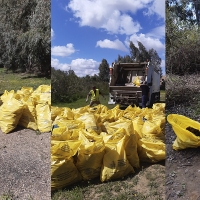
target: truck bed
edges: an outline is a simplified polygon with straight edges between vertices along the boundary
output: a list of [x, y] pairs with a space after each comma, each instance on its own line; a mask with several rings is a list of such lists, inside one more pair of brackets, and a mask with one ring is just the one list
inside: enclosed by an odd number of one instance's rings
[[111, 96], [111, 100], [112, 99], [117, 103], [123, 104], [126, 105], [136, 104], [137, 106], [141, 101], [142, 92], [140, 88], [141, 87], [137, 87], [132, 85], [133, 86], [111, 86], [109, 87]]

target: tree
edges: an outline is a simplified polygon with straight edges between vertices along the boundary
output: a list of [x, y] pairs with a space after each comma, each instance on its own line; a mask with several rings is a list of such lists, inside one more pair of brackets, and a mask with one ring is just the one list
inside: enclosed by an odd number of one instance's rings
[[134, 62], [147, 62], [145, 61], [149, 60], [151, 61], [151, 65], [153, 65], [155, 69], [159, 71], [162, 75], [161, 62], [162, 61], [157, 52], [157, 51], [152, 48], [148, 51], [147, 50], [145, 46], [139, 41], [138, 42], [138, 48], [134, 45], [132, 41], [131, 41], [129, 46], [130, 48], [130, 52], [132, 60], [134, 60]]
[[100, 65], [99, 66], [99, 76], [100, 80], [105, 82], [109, 82], [109, 65], [106, 59], [102, 59], [102, 61]]
[[133, 61], [130, 56], [131, 55], [125, 55], [124, 57], [119, 55], [118, 54], [118, 59], [114, 61], [117, 63], [119, 62], [122, 63], [132, 63]]
[[[200, 37], [199, 39], [200, 30], [198, 24], [198, 19], [194, 18], [194, 13], [195, 15], [194, 9], [192, 6], [188, 7], [189, 3], [192, 5], [197, 1], [190, 1], [182, 0], [180, 1], [172, 0], [167, 2], [166, 8], [166, 27], [167, 25], [166, 32], [166, 69], [167, 73], [171, 73], [176, 74], [183, 75], [186, 73], [194, 73], [200, 70], [200, 60], [199, 56], [200, 50]], [[192, 14], [188, 13], [192, 11]], [[197, 7], [198, 13], [199, 11]]]
[[198, 24], [196, 25], [200, 26], [200, 1], [198, 0], [167, 0], [166, 3], [166, 8], [171, 10], [174, 14], [174, 18], [176, 16], [177, 19], [181, 21], [186, 21], [193, 24]]
[[129, 45], [131, 57], [132, 60], [136, 62], [139, 62], [139, 49], [136, 47], [135, 46], [132, 41], [130, 41], [130, 45]]
[[160, 72], [161, 77], [162, 76], [161, 61], [162, 61], [157, 52], [152, 48], [151, 48], [148, 53], [148, 55], [150, 58], [151, 65], [155, 67], [153, 68]]
[[139, 59], [139, 62], [144, 62], [150, 59], [150, 56], [144, 45], [140, 42], [138, 40], [138, 42], [139, 50], [138, 48], [139, 52], [139, 57], [138, 55]]
[[1, 3], [0, 12], [1, 17], [0, 22], [4, 26], [0, 26], [0, 32], [2, 36], [1, 43], [5, 46], [4, 51], [5, 52], [1, 53], [0, 62], [4, 65], [6, 69], [11, 70], [17, 72], [17, 71], [30, 72], [34, 72], [38, 74], [50, 75], [51, 67], [51, 61], [50, 42], [51, 38], [50, 33], [50, 1], [42, 0], [26, 0], [22, 1], [10, 0], [6, 0]]

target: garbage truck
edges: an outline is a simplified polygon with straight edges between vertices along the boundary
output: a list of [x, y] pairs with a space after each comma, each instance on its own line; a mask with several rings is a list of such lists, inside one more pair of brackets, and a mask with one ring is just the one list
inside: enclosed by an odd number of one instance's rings
[[109, 99], [108, 104], [132, 105], [141, 106], [142, 104], [142, 92], [140, 86], [141, 82], [147, 81], [146, 82], [150, 89], [149, 102], [148, 100], [147, 105], [148, 107], [152, 107], [153, 103], [156, 103], [160, 101], [160, 72], [155, 67], [151, 65], [151, 63], [147, 61], [148, 62], [126, 63], [112, 63], [112, 65], [110, 68], [109, 92]]

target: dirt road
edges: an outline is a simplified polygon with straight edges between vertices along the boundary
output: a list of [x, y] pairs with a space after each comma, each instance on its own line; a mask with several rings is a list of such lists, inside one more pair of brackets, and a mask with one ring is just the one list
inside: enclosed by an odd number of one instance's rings
[[0, 175], [1, 179], [0, 184], [0, 199], [9, 199], [16, 200], [14, 199], [25, 200], [29, 199], [40, 200], [47, 200], [51, 199], [51, 188], [50, 183], [51, 179], [50, 172], [50, 133], [43, 133], [39, 135], [34, 131], [27, 129], [22, 129], [18, 128], [16, 131], [8, 134], [5, 134], [0, 131]]
[[[173, 141], [177, 138], [171, 126], [167, 122], [166, 129], [166, 144], [167, 142], [166, 148], [167, 152], [166, 165], [166, 199], [175, 200], [183, 200], [181, 199], [188, 200], [200, 200], [200, 188], [199, 190], [200, 182], [200, 147], [196, 148], [190, 148], [182, 150], [176, 151], [172, 149]], [[194, 112], [188, 107], [180, 106], [176, 106], [176, 108], [172, 108], [166, 112], [170, 113], [183, 115], [192, 119], [200, 122], [200, 115], [194, 115]]]

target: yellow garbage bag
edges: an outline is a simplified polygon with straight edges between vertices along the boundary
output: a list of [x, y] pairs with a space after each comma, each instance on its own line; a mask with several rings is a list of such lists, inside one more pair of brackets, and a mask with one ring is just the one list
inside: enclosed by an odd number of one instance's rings
[[90, 132], [80, 130], [79, 133], [79, 141], [81, 141], [82, 142], [80, 147], [79, 148], [79, 153], [82, 153], [89, 154], [102, 152], [105, 148], [104, 141], [103, 142], [103, 137], [101, 135], [97, 135], [95, 136], [94, 134], [88, 133]]
[[140, 85], [140, 78], [138, 76], [134, 79], [133, 84], [134, 84], [139, 87]]
[[50, 105], [46, 103], [40, 103], [36, 105], [36, 112], [37, 120], [38, 130], [41, 132], [50, 132], [52, 127], [52, 125], [51, 116]]
[[124, 146], [126, 136], [124, 136], [124, 137], [118, 140], [116, 139], [108, 141], [105, 144], [106, 148], [105, 149], [105, 154], [103, 160], [103, 164], [101, 169], [100, 180], [103, 182], [116, 179], [121, 178], [131, 173], [134, 173], [134, 169], [133, 168], [130, 164], [127, 158], [125, 150], [125, 144]]
[[18, 100], [20, 100], [20, 98], [21, 98], [19, 94], [16, 94], [14, 90], [9, 91], [5, 90], [3, 94], [2, 96], [1, 94], [1, 99], [3, 103], [8, 101], [14, 98]]
[[63, 108], [62, 107], [52, 106], [51, 107], [51, 120], [54, 121], [57, 116], [60, 115], [62, 116], [63, 114]]
[[73, 120], [74, 119], [74, 115], [71, 109], [67, 107], [65, 107], [63, 108], [63, 112], [62, 116], [70, 120]]
[[158, 137], [163, 137], [162, 130], [159, 125], [160, 124], [155, 123], [157, 122], [148, 121], [149, 120], [145, 121], [142, 127], [142, 137], [155, 137], [153, 138], [157, 137], [160, 138]]
[[92, 179], [100, 176], [100, 173], [103, 160], [103, 157], [105, 153], [104, 151], [105, 147], [103, 139], [103, 137], [98, 135], [94, 136], [96, 135], [89, 133], [86, 131], [81, 131], [80, 129], [79, 136], [79, 140], [82, 141], [81, 145], [78, 152], [76, 166], [83, 178], [83, 180], [90, 180]]
[[200, 146], [200, 123], [196, 121], [182, 115], [175, 114], [171, 114], [167, 116], [167, 119], [170, 124], [171, 124], [174, 131], [177, 137], [173, 144], [173, 149], [175, 150], [179, 150], [187, 148], [196, 148]]
[[82, 179], [81, 175], [74, 164], [74, 162], [73, 158], [63, 159], [57, 159], [57, 158], [52, 156], [51, 161], [51, 189], [52, 191], [60, 189], [64, 189], [63, 188], [75, 183], [81, 181]]
[[50, 93], [51, 91], [51, 85], [42, 85], [38, 86], [38, 88], [32, 93]]
[[115, 117], [113, 112], [111, 111], [113, 110], [109, 110], [105, 113], [100, 114], [100, 119], [102, 123], [107, 122], [114, 122], [115, 121]]
[[105, 113], [109, 110], [108, 109], [105, 105], [99, 104], [99, 105], [89, 108], [88, 107], [88, 112], [91, 113], [97, 113], [95, 114]]
[[69, 130], [76, 129], [85, 129], [85, 125], [82, 121], [78, 120], [69, 120], [68, 118], [60, 116], [57, 116], [54, 121], [53, 124], [54, 125], [58, 125], [59, 127], [62, 126], [60, 127], [64, 126], [68, 128]]
[[138, 153], [140, 160], [146, 162], [155, 163], [160, 161], [165, 160], [166, 155], [165, 150], [165, 143], [161, 140], [153, 138], [143, 138], [138, 140]]
[[112, 110], [111, 108], [111, 111], [114, 116], [114, 121], [118, 120], [119, 118], [123, 116], [124, 111], [120, 109], [119, 105], [115, 106]]
[[21, 90], [17, 90], [16, 94], [19, 94], [20, 96], [20, 98], [21, 100], [26, 102], [30, 97], [33, 91], [33, 88], [31, 87], [22, 87]]
[[154, 103], [152, 107], [155, 111], [156, 110], [163, 111], [164, 113], [165, 109], [165, 103]]
[[35, 103], [32, 98], [29, 98], [28, 100], [24, 102], [24, 106], [25, 105], [23, 110], [22, 115], [20, 119], [18, 124], [23, 127], [30, 129], [36, 130], [38, 129], [37, 122], [36, 110]]
[[40, 85], [31, 95], [31, 97], [35, 99], [37, 102], [38, 103], [49, 103], [47, 104], [51, 105], [51, 85]]
[[104, 149], [102, 152], [89, 154], [81, 153], [80, 152], [77, 156], [77, 160], [75, 164], [80, 173], [81, 173], [83, 180], [91, 180], [100, 176], [102, 164], [103, 164], [103, 158], [105, 153]]
[[144, 122], [142, 118], [143, 117], [136, 117], [136, 118], [132, 120], [133, 125], [134, 129], [134, 133], [136, 134], [138, 139], [141, 139], [143, 137], [142, 130], [142, 129]]
[[[107, 131], [109, 135], [112, 135], [112, 139], [117, 138], [117, 139], [120, 138], [120, 139], [126, 135], [125, 140], [125, 144], [124, 142], [126, 154], [128, 160], [133, 167], [138, 168], [139, 168], [139, 159], [137, 151], [137, 144], [138, 138], [134, 131], [133, 125], [131, 120], [118, 120], [118, 121], [110, 123], [104, 123]], [[125, 129], [125, 133], [124, 131]]]
[[71, 134], [70, 132], [66, 127], [66, 126], [62, 127], [53, 128], [51, 136], [51, 140], [64, 141], [72, 139], [70, 138]]
[[18, 124], [19, 121], [23, 112], [24, 106], [24, 104], [20, 101], [14, 98], [11, 99], [3, 103], [0, 107], [0, 127], [3, 133], [8, 133], [15, 129]]
[[82, 107], [74, 109], [73, 107], [72, 110], [72, 111], [74, 115], [74, 119], [77, 119], [78, 118], [83, 114], [87, 112], [89, 112], [90, 107], [89, 106], [89, 105]]
[[96, 120], [94, 114], [90, 113], [86, 113], [82, 114], [78, 119], [77, 117], [77, 120], [82, 121], [85, 125], [85, 129], [89, 130], [93, 130], [97, 132], [101, 132], [98, 128], [96, 122]]
[[73, 156], [77, 153], [78, 149], [80, 146], [82, 142], [77, 140], [69, 140], [65, 141], [51, 141], [51, 144], [53, 144], [53, 146], [51, 146], [51, 153], [54, 157], [55, 156], [60, 159], [61, 158], [69, 158]]

